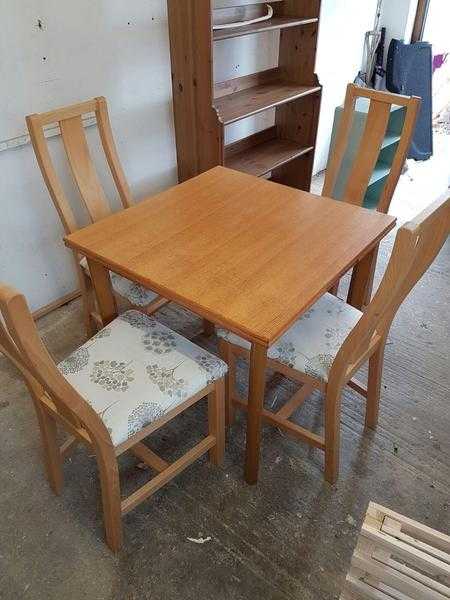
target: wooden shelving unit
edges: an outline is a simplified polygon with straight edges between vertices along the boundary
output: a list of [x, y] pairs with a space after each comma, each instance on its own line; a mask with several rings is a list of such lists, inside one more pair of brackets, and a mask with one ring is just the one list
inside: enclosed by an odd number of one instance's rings
[[[233, 22], [251, 19], [265, 13], [265, 3], [259, 0], [168, 0], [174, 110], [177, 145], [179, 180], [183, 181], [217, 165], [223, 165], [258, 176], [265, 177], [301, 189], [310, 189], [321, 97], [321, 87], [314, 72], [321, 0], [268, 0], [275, 13], [270, 20], [235, 28], [213, 30], [213, 23]], [[262, 31], [279, 36], [278, 64], [275, 68], [225, 81], [213, 83], [214, 48], [217, 43], [232, 43], [232, 39], [244, 36], [258, 36]], [[226, 129], [229, 125], [271, 109], [274, 114], [273, 125], [265, 129], [231, 144], [226, 144]]]

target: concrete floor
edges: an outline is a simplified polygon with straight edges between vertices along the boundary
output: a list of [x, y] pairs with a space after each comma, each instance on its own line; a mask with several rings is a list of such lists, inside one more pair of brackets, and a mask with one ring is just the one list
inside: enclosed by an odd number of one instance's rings
[[[448, 533], [450, 528], [450, 351], [448, 337], [450, 330], [450, 243], [446, 244], [438, 259], [402, 307], [392, 329], [387, 350], [379, 427], [377, 433], [363, 431], [363, 402], [350, 390], [345, 393], [342, 418], [342, 468], [339, 482], [333, 488], [322, 481], [322, 454], [294, 441], [274, 429], [264, 429], [260, 483], [255, 487], [246, 486], [242, 477], [245, 436], [242, 415], [229, 434], [225, 467], [217, 470], [202, 459], [124, 519], [125, 545], [119, 556], [113, 556], [104, 543], [95, 460], [81, 447], [65, 465], [65, 489], [59, 498], [50, 493], [41, 463], [39, 434], [31, 402], [15, 370], [0, 357], [0, 428], [1, 450], [0, 489], [0, 599], [178, 600], [214, 599], [317, 600], [338, 599], [368, 503], [371, 499]], [[40, 332], [55, 358], [61, 359], [84, 341], [79, 300], [73, 302], [39, 321]], [[195, 441], [205, 428], [205, 408], [200, 404], [153, 438], [152, 447], [168, 459]], [[178, 307], [169, 304], [157, 318], [210, 349], [216, 350], [216, 340], [199, 336], [200, 320]], [[277, 406], [295, 392], [296, 384], [269, 373], [266, 403]], [[135, 459], [126, 456], [120, 460], [125, 494], [148, 478], [150, 474], [137, 468]], [[296, 416], [297, 422], [321, 431], [323, 414], [319, 397], [309, 400]], [[383, 243], [377, 278], [382, 274], [394, 238]], [[245, 365], [241, 365], [238, 382], [244, 392], [247, 381]], [[211, 537], [204, 545], [191, 542], [189, 538]]]

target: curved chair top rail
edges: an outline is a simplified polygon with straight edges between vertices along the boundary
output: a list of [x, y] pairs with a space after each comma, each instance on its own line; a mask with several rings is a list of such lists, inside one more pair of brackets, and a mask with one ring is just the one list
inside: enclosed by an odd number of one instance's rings
[[132, 202], [131, 193], [121, 165], [114, 140], [108, 113], [107, 102], [103, 96], [91, 100], [39, 114], [33, 114], [26, 117], [27, 124], [35, 154], [46, 185], [63, 224], [66, 233], [75, 232], [79, 227], [51, 158], [45, 136], [44, 127], [52, 123], [58, 123], [61, 133], [66, 154], [72, 174], [84, 205], [92, 221], [94, 222], [110, 214], [111, 210], [91, 157], [81, 116], [94, 112], [103, 149], [114, 181], [124, 208], [131, 206]]
[[361, 318], [342, 346], [333, 365], [330, 376], [347, 377], [349, 371], [354, 372], [370, 353], [374, 345], [387, 336], [394, 317], [402, 303], [430, 266], [440, 251], [450, 233], [450, 198], [446, 195], [432, 204], [413, 220], [403, 225], [397, 233], [393, 250], [384, 276], [374, 297]]
[[0, 352], [4, 353], [20, 371], [32, 395], [34, 401], [44, 405], [51, 403], [73, 433], [96, 445], [112, 447], [111, 438], [105, 426], [97, 414], [69, 383], [59, 371], [54, 361], [42, 341], [40, 337], [24, 296], [12, 288], [0, 283]]
[[334, 191], [344, 159], [346, 155], [352, 129], [356, 103], [359, 98], [365, 98], [369, 100], [370, 104], [364, 131], [344, 189], [342, 200], [362, 207], [369, 184], [379, 157], [389, 124], [392, 105], [406, 107], [406, 112], [402, 130], [391, 168], [378, 203], [377, 210], [384, 213], [388, 211], [410, 147], [422, 99], [414, 96], [405, 96], [359, 87], [353, 84], [348, 84], [344, 107], [333, 150], [326, 173], [323, 196], [334, 197]]

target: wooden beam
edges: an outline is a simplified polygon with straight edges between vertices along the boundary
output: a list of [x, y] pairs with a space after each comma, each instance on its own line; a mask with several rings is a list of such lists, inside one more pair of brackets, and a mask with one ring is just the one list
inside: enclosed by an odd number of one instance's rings
[[315, 389], [313, 385], [307, 384], [305, 383], [298, 391], [276, 414], [277, 417], [287, 419], [303, 404], [306, 399]]
[[143, 443], [141, 441], [131, 448], [130, 447], [130, 452], [148, 466], [154, 469], [159, 473], [160, 473], [169, 467], [169, 463], [164, 460], [155, 453]]
[[65, 295], [44, 306], [36, 311], [32, 313], [33, 319], [36, 320], [48, 314], [75, 299], [81, 296], [82, 290], [78, 289]]
[[357, 380], [353, 379], [352, 379], [348, 381], [347, 385], [354, 390], [359, 394], [366, 398], [368, 393], [367, 388], [364, 387], [362, 383]]
[[[282, 429], [297, 439], [322, 450], [325, 450], [325, 442], [322, 437], [307, 430], [296, 424], [291, 422], [287, 419], [281, 418], [276, 414], [264, 409], [262, 410], [261, 417], [265, 422], [275, 427]], [[236, 405], [243, 410], [247, 412], [248, 408], [246, 402], [236, 398], [232, 399]]]
[[411, 42], [415, 42], [422, 41], [423, 37], [430, 4], [430, 0], [418, 0], [418, 4], [412, 35]]
[[216, 443], [216, 438], [213, 436], [207, 436], [202, 441], [163, 471], [124, 500], [121, 502], [121, 509], [122, 515], [126, 514], [147, 498], [158, 490], [213, 447]]

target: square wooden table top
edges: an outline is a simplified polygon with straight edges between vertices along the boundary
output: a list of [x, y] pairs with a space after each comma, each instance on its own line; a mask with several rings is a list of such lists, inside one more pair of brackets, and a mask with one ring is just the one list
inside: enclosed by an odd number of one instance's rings
[[125, 277], [142, 284], [167, 298], [178, 302], [206, 319], [228, 328], [252, 341], [265, 345], [271, 344], [341, 276], [383, 238], [395, 226], [395, 218], [263, 180], [221, 167], [216, 168], [65, 237], [67, 245]]

